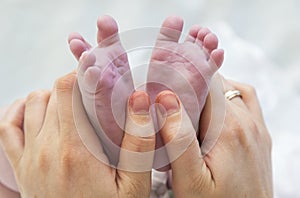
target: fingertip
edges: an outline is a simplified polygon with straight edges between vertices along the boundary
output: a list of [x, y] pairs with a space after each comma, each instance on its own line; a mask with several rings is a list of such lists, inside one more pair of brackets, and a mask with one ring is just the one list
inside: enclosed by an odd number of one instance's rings
[[148, 94], [142, 91], [137, 91], [132, 94], [128, 100], [128, 111], [126, 121], [125, 131], [121, 146], [120, 158], [118, 166], [118, 169], [127, 171], [126, 173], [122, 172], [124, 174], [129, 175], [133, 174], [129, 172], [144, 172], [143, 177], [149, 177], [149, 171], [151, 171], [154, 157], [155, 143], [155, 132], [150, 113], [149, 111], [150, 107], [150, 99]]
[[154, 137], [154, 127], [152, 123], [152, 118], [150, 114], [150, 99], [149, 95], [145, 92], [141, 91], [136, 91], [129, 97], [128, 102], [128, 112], [126, 122], [126, 126], [125, 131], [126, 133], [136, 137], [138, 140], [138, 138], [149, 137]]
[[149, 115], [150, 102], [150, 98], [148, 94], [146, 92], [142, 91], [136, 91], [130, 96], [129, 101], [130, 112], [131, 110], [132, 112], [133, 113], [139, 115]]
[[180, 108], [181, 108], [180, 101], [176, 94], [171, 91], [166, 90], [159, 93], [156, 98], [156, 103], [160, 105], [158, 105], [158, 111], [159, 109], [160, 113], [165, 114], [165, 112], [168, 116], [173, 114], [179, 112]]

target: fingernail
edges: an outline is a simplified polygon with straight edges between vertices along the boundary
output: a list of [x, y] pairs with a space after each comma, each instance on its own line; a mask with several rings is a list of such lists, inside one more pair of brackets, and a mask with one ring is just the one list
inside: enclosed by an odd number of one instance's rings
[[141, 115], [145, 115], [149, 114], [149, 112], [150, 100], [148, 96], [145, 92], [139, 91], [137, 91], [131, 95], [129, 103], [134, 114]]
[[180, 105], [177, 97], [173, 92], [167, 91], [166, 92], [161, 94], [157, 99], [157, 101], [161, 106], [162, 104], [162, 108], [160, 108], [161, 112], [162, 113], [164, 114], [163, 110], [164, 111], [169, 115], [179, 112], [180, 108]]

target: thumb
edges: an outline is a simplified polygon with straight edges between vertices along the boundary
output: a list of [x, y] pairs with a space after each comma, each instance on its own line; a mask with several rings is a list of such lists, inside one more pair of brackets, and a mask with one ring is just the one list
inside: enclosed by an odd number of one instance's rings
[[118, 175], [121, 182], [119, 184], [120, 190], [126, 191], [136, 189], [141, 191], [139, 192], [130, 192], [135, 194], [138, 193], [143, 193], [146, 197], [150, 193], [151, 185], [151, 171], [153, 163], [155, 146], [155, 133], [154, 128], [151, 117], [149, 112], [150, 102], [150, 98], [145, 92], [137, 91], [131, 95], [128, 102], [127, 116], [126, 119], [125, 131], [121, 147], [120, 157], [118, 167]]
[[[201, 150], [198, 141], [196, 137], [196, 133], [190, 119], [185, 111], [182, 104], [177, 96], [172, 91], [164, 91], [157, 95], [156, 102], [157, 103], [156, 110], [157, 118], [161, 129], [160, 132], [168, 153], [172, 169], [173, 180], [172, 181], [174, 190], [178, 196], [178, 194], [187, 193], [180, 190], [184, 189], [186, 190], [191, 186], [192, 182], [196, 187], [198, 184], [194, 183], [198, 181], [205, 182], [209, 182], [211, 177], [210, 172], [201, 154]], [[200, 186], [204, 183], [199, 183]], [[199, 189], [193, 189], [198, 191]]]

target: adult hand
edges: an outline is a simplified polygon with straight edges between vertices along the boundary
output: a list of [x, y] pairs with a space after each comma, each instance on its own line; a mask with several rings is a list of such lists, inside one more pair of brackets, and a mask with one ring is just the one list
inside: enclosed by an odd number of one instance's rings
[[[219, 86], [213, 87], [211, 91], [218, 93], [223, 97], [213, 100], [208, 100], [202, 115], [200, 138], [203, 142], [204, 137], [209, 139], [208, 144], [212, 145], [211, 149], [207, 154], [203, 155], [201, 147], [210, 148], [202, 142], [200, 149], [193, 127], [182, 106], [178, 98], [175, 94], [169, 92], [168, 97], [163, 103], [158, 101], [165, 109], [170, 108], [170, 104], [173, 104], [171, 113], [167, 114], [161, 133], [165, 143], [170, 145], [167, 149], [169, 157], [176, 154], [178, 146], [186, 145], [187, 142], [191, 142], [182, 155], [174, 160], [171, 164], [173, 176], [173, 189], [176, 197], [272, 197], [271, 143], [271, 139], [264, 122], [260, 106], [253, 87], [236, 82], [224, 80], [224, 86]], [[223, 100], [226, 114], [224, 123], [210, 123], [212, 125], [224, 124], [218, 136], [205, 133], [210, 121], [213, 108], [218, 111]], [[224, 94], [227, 91], [232, 89], [241, 91], [242, 98], [236, 97], [231, 100], [225, 99]]]
[[[20, 192], [23, 197], [149, 197], [151, 186], [151, 171], [155, 141], [154, 131], [149, 111], [149, 98], [147, 94], [143, 92], [137, 92], [132, 95], [129, 101], [127, 116], [126, 132], [123, 138], [122, 147], [122, 151], [120, 155], [120, 170], [108, 166], [108, 161], [101, 148], [101, 146], [97, 147], [99, 153], [102, 153], [102, 161], [95, 158], [87, 149], [83, 144], [78, 134], [74, 119], [74, 110], [72, 107], [72, 94], [76, 79], [76, 74], [72, 73], [56, 81], [53, 93], [42, 91], [34, 92], [29, 95], [25, 102], [18, 101], [10, 107], [0, 124], [0, 142], [5, 151], [14, 170]], [[94, 130], [90, 125], [85, 114], [81, 113], [79, 121], [80, 128], [85, 130], [85, 133], [91, 135], [90, 139], [96, 139]], [[140, 163], [127, 151], [138, 152], [148, 152], [147, 160]], [[140, 137], [136, 136], [140, 131], [147, 132], [147, 136]], [[134, 167], [140, 168], [136, 173]], [[129, 166], [133, 171], [127, 171]], [[85, 112], [80, 105], [81, 112]]]

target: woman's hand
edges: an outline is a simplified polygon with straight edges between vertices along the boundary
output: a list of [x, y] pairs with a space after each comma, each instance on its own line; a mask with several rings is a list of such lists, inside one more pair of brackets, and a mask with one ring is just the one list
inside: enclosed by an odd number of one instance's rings
[[[172, 159], [173, 187], [174, 193], [176, 197], [272, 197], [272, 179], [271, 156], [271, 140], [264, 122], [260, 106], [253, 87], [239, 83], [224, 80], [225, 89], [217, 84], [211, 91], [222, 97], [212, 100], [208, 100], [201, 118], [201, 131], [200, 138], [202, 143], [201, 147], [210, 148], [209, 152], [204, 155], [199, 146], [192, 124], [183, 109], [178, 97], [171, 93], [167, 99], [162, 105], [167, 104], [174, 104], [178, 101], [178, 105], [173, 105], [171, 113], [166, 116], [164, 124], [160, 132], [165, 142], [170, 144], [167, 148], [169, 157], [175, 155], [178, 150], [174, 149], [186, 144], [186, 142], [192, 142], [186, 148], [185, 152], [177, 158]], [[217, 114], [222, 112], [222, 103], [226, 113], [224, 123], [210, 123], [211, 115], [215, 113], [212, 109], [216, 110]], [[236, 96], [231, 100], [225, 99], [224, 94], [227, 90], [240, 90], [242, 98]], [[208, 134], [211, 132], [205, 133], [209, 124], [218, 129], [217, 125], [223, 124], [220, 133]], [[204, 136], [207, 141], [204, 141]]]
[[[15, 173], [19, 189], [22, 197], [149, 197], [151, 186], [151, 170], [153, 159], [153, 152], [155, 145], [155, 140], [154, 131], [151, 118], [149, 114], [149, 96], [143, 92], [137, 92], [132, 95], [129, 101], [127, 116], [126, 132], [123, 139], [119, 165], [120, 170], [108, 166], [108, 161], [100, 146], [96, 148], [103, 158], [101, 160], [97, 159], [87, 149], [83, 144], [79, 136], [76, 126], [80, 125], [80, 129], [85, 130], [85, 134], [96, 134], [89, 123], [82, 106], [78, 107], [81, 113], [76, 121], [76, 125], [74, 119], [74, 111], [72, 104], [73, 91], [76, 79], [76, 74], [72, 73], [56, 81], [53, 93], [42, 91], [34, 92], [29, 95], [26, 100], [20, 100], [14, 103], [6, 113], [0, 124], [0, 143], [6, 153]], [[142, 153], [147, 152], [147, 159], [142, 163], [138, 163], [141, 158], [131, 155], [129, 151]], [[140, 132], [145, 136], [141, 137], [135, 135]]]

